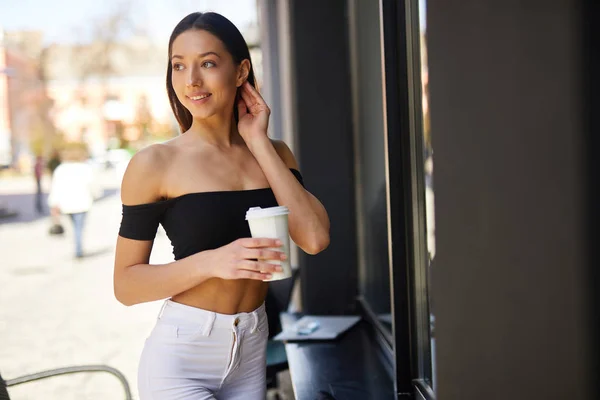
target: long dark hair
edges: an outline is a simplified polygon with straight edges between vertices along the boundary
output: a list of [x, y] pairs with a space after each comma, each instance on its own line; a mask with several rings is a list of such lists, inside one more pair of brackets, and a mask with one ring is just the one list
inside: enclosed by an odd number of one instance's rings
[[[173, 43], [179, 35], [189, 30], [203, 30], [212, 34], [221, 40], [231, 55], [235, 64], [238, 65], [245, 59], [250, 60], [250, 68], [247, 80], [252, 86], [256, 88], [256, 82], [248, 45], [240, 32], [234, 24], [226, 18], [218, 13], [210, 12], [203, 13], [199, 12], [195, 12], [183, 18], [175, 27], [170, 37], [168, 51], [168, 63], [166, 81], [166, 86], [170, 104], [176, 118], [178, 122], [182, 133], [187, 131], [191, 127], [193, 118], [191, 114], [181, 103], [178, 98], [172, 85], [172, 68], [171, 64], [172, 50]], [[237, 104], [234, 103], [233, 111], [236, 124], [238, 120], [237, 109]], [[236, 95], [236, 103], [238, 98]]]

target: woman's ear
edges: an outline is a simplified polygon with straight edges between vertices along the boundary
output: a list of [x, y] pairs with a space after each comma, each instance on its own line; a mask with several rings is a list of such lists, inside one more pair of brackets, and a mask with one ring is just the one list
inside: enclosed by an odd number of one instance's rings
[[243, 84], [248, 78], [250, 70], [250, 62], [248, 59], [244, 59], [240, 64], [240, 65], [238, 69], [238, 76], [237, 80], [236, 85], [239, 89]]

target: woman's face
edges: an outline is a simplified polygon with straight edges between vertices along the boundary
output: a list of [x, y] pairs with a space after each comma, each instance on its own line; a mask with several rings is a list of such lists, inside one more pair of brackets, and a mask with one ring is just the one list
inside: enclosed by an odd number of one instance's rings
[[243, 62], [241, 66], [235, 65], [232, 57], [223, 44], [217, 37], [206, 31], [200, 30], [188, 30], [179, 35], [173, 42], [171, 51], [172, 85], [179, 100], [185, 108], [189, 110], [194, 119], [205, 119], [215, 115], [225, 115], [232, 112], [238, 86], [242, 84], [247, 74], [245, 70], [247, 62]]

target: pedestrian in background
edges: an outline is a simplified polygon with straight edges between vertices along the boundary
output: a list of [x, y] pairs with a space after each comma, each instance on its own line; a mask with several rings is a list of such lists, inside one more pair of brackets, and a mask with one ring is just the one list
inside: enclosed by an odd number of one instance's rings
[[91, 208], [94, 200], [94, 195], [96, 190], [94, 182], [94, 172], [92, 166], [86, 163], [87, 157], [87, 151], [81, 148], [74, 147], [63, 151], [61, 164], [57, 166], [53, 174], [51, 188], [48, 200], [49, 206], [52, 210], [53, 215], [63, 214], [68, 215], [71, 219], [73, 224], [75, 243], [75, 258], [81, 258], [84, 256], [83, 247], [83, 234], [85, 219], [88, 212]]
[[45, 165], [42, 155], [38, 155], [35, 162], [34, 167], [34, 175], [36, 183], [36, 191], [35, 206], [37, 214], [43, 214], [44, 211], [42, 203], [42, 197], [43, 195], [41, 182]]
[[48, 161], [47, 166], [50, 172], [51, 177], [52, 176], [56, 168], [60, 165], [61, 161], [59, 153], [57, 150], [53, 150], [51, 155]]

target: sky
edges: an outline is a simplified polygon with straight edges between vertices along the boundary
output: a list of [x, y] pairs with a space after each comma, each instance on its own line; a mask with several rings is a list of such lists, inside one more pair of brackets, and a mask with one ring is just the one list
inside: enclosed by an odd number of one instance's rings
[[91, 22], [109, 14], [124, 4], [131, 4], [131, 15], [136, 24], [145, 28], [150, 36], [160, 41], [167, 41], [172, 30], [181, 19], [188, 14], [195, 11], [213, 11], [221, 13], [233, 22], [242, 32], [245, 26], [256, 22], [256, 0], [105, 0], [101, 1], [81, 0], [0, 0], [0, 26], [4, 31], [23, 30], [43, 30], [45, 43], [72, 43], [82, 36], [81, 32], [85, 32]]
[[[193, 11], [215, 11], [227, 16], [241, 31], [249, 24], [256, 23], [256, 0], [91, 0], [0, 0], [0, 27], [6, 31], [40, 29], [44, 32], [45, 43], [67, 43], [76, 41], [86, 29], [90, 22], [110, 13], [124, 3], [131, 4], [131, 15], [138, 25], [146, 27], [148, 34], [158, 41], [167, 41], [171, 31], [180, 19]], [[425, 17], [426, 0], [418, 0], [421, 11], [420, 25], [423, 30], [426, 24]]]

